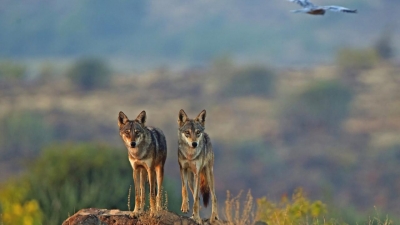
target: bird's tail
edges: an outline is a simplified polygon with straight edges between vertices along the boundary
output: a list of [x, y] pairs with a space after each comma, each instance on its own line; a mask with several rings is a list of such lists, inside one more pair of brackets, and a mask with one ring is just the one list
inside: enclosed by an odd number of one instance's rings
[[357, 13], [357, 10], [343, 10], [343, 12], [350, 13]]

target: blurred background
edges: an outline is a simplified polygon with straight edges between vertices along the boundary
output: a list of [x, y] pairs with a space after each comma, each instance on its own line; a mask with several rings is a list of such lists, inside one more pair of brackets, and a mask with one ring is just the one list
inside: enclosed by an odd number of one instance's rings
[[310, 199], [324, 201], [328, 215], [350, 224], [363, 223], [372, 215], [387, 217], [398, 221], [400, 213], [400, 62], [399, 58], [400, 38], [400, 2], [396, 0], [314, 0], [318, 5], [339, 5], [358, 10], [357, 14], [326, 13], [324, 17], [289, 13], [300, 6], [284, 0], [199, 0], [193, 1], [171, 0], [69, 0], [0, 0], [0, 218], [7, 224], [57, 224], [84, 207], [133, 209], [134, 198], [128, 194], [133, 181], [126, 151], [119, 136], [117, 124], [118, 111], [123, 111], [132, 120], [143, 110], [147, 110], [148, 124], [161, 128], [166, 135], [168, 148], [164, 186], [168, 196], [168, 209], [179, 213], [181, 202], [179, 168], [177, 161], [177, 118], [179, 110], [184, 109], [192, 119], [203, 109], [207, 109], [206, 130], [211, 137], [215, 153], [214, 171], [219, 205], [223, 207], [227, 190], [234, 194], [250, 189], [255, 199], [265, 197], [277, 201], [301, 186]]

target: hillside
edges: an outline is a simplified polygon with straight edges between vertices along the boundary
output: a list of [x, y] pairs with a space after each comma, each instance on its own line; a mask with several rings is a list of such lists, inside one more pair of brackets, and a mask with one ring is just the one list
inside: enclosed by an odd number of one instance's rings
[[374, 206], [392, 215], [399, 215], [400, 209], [398, 195], [398, 171], [400, 119], [399, 97], [400, 82], [399, 78], [400, 68], [392, 63], [382, 62], [370, 68], [360, 70], [351, 81], [338, 65], [326, 66], [304, 69], [278, 69], [249, 66], [240, 66], [227, 62], [220, 62], [205, 70], [189, 70], [178, 74], [165, 69], [156, 70], [142, 74], [114, 74], [108, 86], [88, 91], [79, 89], [65, 77], [55, 77], [46, 80], [2, 82], [0, 117], [3, 128], [16, 126], [17, 129], [2, 129], [0, 137], [7, 138], [0, 143], [13, 143], [11, 147], [7, 145], [2, 146], [2, 180], [23, 169], [17, 162], [19, 157], [34, 158], [44, 145], [54, 142], [101, 142], [124, 150], [117, 129], [117, 116], [119, 111], [123, 111], [130, 117], [134, 117], [142, 110], [147, 110], [148, 124], [160, 127], [166, 135], [169, 151], [166, 166], [166, 180], [179, 189], [179, 172], [176, 153], [176, 121], [180, 108], [185, 109], [189, 116], [197, 115], [202, 109], [207, 109], [206, 128], [215, 150], [215, 171], [217, 195], [223, 200], [227, 189], [235, 193], [241, 190], [251, 189], [254, 196], [258, 197], [267, 195], [275, 199], [302, 186], [312, 199], [321, 199], [340, 208], [353, 208], [355, 213], [374, 211]]
[[393, 0], [372, 1], [354, 0], [335, 0], [331, 1], [315, 0], [316, 4], [342, 5], [358, 9], [358, 15], [328, 13], [323, 17], [289, 13], [290, 9], [297, 9], [298, 5], [282, 0], [229, 1], [225, 0], [216, 2], [202, 0], [189, 2], [177, 0], [158, 1], [154, 0], [116, 1], [98, 1], [91, 0], [53, 1], [39, 0], [34, 2], [26, 0], [9, 1], [3, 0], [0, 7], [0, 57], [4, 58], [46, 60], [67, 59], [79, 56], [95, 55], [123, 61], [132, 68], [150, 68], [165, 64], [174, 67], [201, 65], [223, 55], [229, 55], [238, 61], [247, 62], [266, 62], [282, 65], [294, 64], [301, 65], [313, 65], [330, 62], [338, 49], [349, 46], [364, 47], [374, 42], [382, 32], [389, 30], [393, 36], [395, 48], [399, 49], [400, 23], [396, 16], [400, 13], [400, 2]]

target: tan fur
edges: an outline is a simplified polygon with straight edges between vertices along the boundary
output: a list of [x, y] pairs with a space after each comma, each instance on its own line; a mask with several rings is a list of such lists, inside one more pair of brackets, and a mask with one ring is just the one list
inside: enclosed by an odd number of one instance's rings
[[204, 110], [194, 119], [189, 119], [183, 109], [179, 111], [178, 122], [179, 127], [178, 132], [178, 161], [180, 166], [180, 170], [182, 185], [182, 212], [187, 213], [189, 209], [189, 200], [187, 190], [187, 183], [193, 195], [194, 202], [193, 205], [193, 213], [192, 218], [201, 224], [202, 222], [199, 213], [199, 192], [201, 192], [203, 199], [203, 203], [207, 208], [208, 201], [211, 196], [212, 210], [210, 221], [212, 223], [218, 220], [217, 201], [214, 185], [214, 176], [213, 171], [214, 155], [209, 136], [204, 131], [206, 111]]
[[[163, 175], [164, 177], [164, 166], [167, 154], [167, 147], [165, 137], [162, 131], [157, 128], [145, 126], [146, 118], [146, 112], [142, 111], [135, 120], [129, 120], [127, 116], [122, 112], [119, 113], [118, 120], [119, 131], [121, 138], [128, 150], [128, 158], [133, 170], [133, 175], [135, 190], [135, 201], [134, 214], [144, 213], [145, 199], [145, 183], [148, 177], [150, 189], [150, 210], [152, 215], [155, 215], [157, 211], [161, 210], [162, 206], [161, 202]], [[157, 196], [156, 193], [156, 183], [157, 185]]]

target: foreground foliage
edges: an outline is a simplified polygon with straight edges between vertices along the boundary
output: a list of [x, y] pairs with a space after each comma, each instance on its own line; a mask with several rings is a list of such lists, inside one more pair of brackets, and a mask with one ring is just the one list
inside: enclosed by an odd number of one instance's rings
[[43, 214], [40, 208], [37, 200], [33, 199], [26, 199], [27, 195], [30, 189], [28, 184], [22, 185], [18, 185], [12, 182], [7, 185], [1, 189], [0, 194], [1, 213], [0, 216], [0, 224], [11, 225], [17, 224], [24, 225], [38, 225], [42, 224], [43, 218]]
[[[38, 159], [31, 165], [27, 174], [15, 182], [6, 185], [2, 190], [3, 196], [10, 196], [15, 195], [19, 198], [13, 198], [11, 203], [5, 198], [0, 199], [3, 213], [3, 219], [5, 224], [18, 224], [20, 223], [8, 222], [8, 215], [13, 218], [17, 218], [16, 213], [9, 208], [11, 207], [23, 209], [23, 214], [27, 216], [31, 214], [35, 221], [41, 221], [45, 224], [61, 224], [63, 220], [77, 211], [82, 208], [92, 207], [105, 208], [126, 208], [126, 199], [127, 193], [131, 180], [131, 170], [126, 158], [125, 152], [102, 145], [90, 144], [65, 144], [63, 145], [53, 145], [44, 150]], [[28, 224], [37, 224], [35, 223], [25, 223]]]
[[279, 202], [275, 202], [265, 197], [260, 198], [256, 200], [256, 207], [254, 204], [254, 198], [249, 190], [244, 200], [241, 198], [242, 191], [236, 196], [232, 197], [230, 192], [227, 190], [227, 198], [225, 201], [225, 219], [229, 225], [248, 225], [252, 224], [259, 225], [334, 225], [347, 225], [351, 224], [366, 225], [392, 225], [393, 221], [387, 216], [383, 216], [376, 212], [376, 215], [353, 223], [349, 223], [337, 216], [332, 218], [330, 213], [328, 213], [328, 207], [320, 200], [313, 201], [308, 198], [302, 188], [297, 188], [290, 199], [287, 195], [283, 196]]
[[291, 199], [286, 196], [282, 197], [281, 201], [279, 203], [275, 203], [269, 200], [265, 197], [261, 198], [257, 200], [257, 220], [266, 222], [268, 224], [280, 224], [284, 225], [289, 224], [319, 224], [314, 222], [319, 220], [327, 212], [326, 205], [320, 201], [312, 201], [307, 198], [305, 194], [301, 188], [298, 189], [296, 189]]
[[[133, 182], [132, 177], [132, 170], [127, 159], [126, 152], [121, 149], [116, 149], [100, 144], [54, 144], [44, 149], [39, 157], [30, 165], [27, 173], [18, 179], [0, 186], [0, 225], [7, 225], [22, 224], [26, 225], [47, 224], [61, 224], [67, 217], [84, 208], [105, 208], [126, 210], [130, 209], [128, 196], [134, 199], [128, 192]], [[178, 204], [174, 194], [170, 190], [169, 201], [165, 200], [165, 204], [171, 204], [170, 211], [178, 210], [173, 206]], [[168, 182], [164, 182], [164, 187], [166, 191], [170, 188], [175, 189]]]

